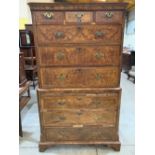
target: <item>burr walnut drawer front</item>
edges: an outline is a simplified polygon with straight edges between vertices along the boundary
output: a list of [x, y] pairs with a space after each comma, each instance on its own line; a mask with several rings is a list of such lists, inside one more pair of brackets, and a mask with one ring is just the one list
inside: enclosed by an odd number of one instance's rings
[[111, 87], [115, 87], [119, 86], [119, 84], [120, 68], [118, 67], [41, 67], [39, 73], [40, 71], [41, 87], [44, 88], [94, 88]]
[[121, 26], [119, 25], [83, 25], [79, 27], [74, 25], [66, 26], [56, 25], [58, 26], [50, 25], [41, 25], [37, 27], [38, 44], [39, 46], [46, 45], [50, 45], [53, 43], [111, 43], [120, 44], [121, 42]]
[[66, 23], [74, 23], [78, 24], [85, 23], [89, 23], [93, 22], [93, 12], [85, 11], [69, 11], [65, 13], [65, 17]]
[[76, 65], [118, 65], [120, 64], [120, 46], [74, 46], [62, 47], [58, 47], [54, 46], [56, 47], [41, 47], [38, 49], [39, 57], [40, 57], [39, 62], [40, 65], [44, 65], [46, 66], [51, 65], [55, 66]]
[[117, 136], [116, 129], [112, 127], [106, 127], [106, 128], [99, 126], [88, 126], [86, 127], [79, 128], [69, 127], [59, 127], [45, 128], [46, 137], [47, 141], [55, 141], [59, 142], [64, 141], [84, 141], [82, 142], [89, 141], [112, 140], [117, 140]]
[[97, 11], [96, 14], [95, 19], [96, 17], [96, 23], [102, 23], [100, 24], [107, 23], [115, 23], [122, 24], [123, 20], [123, 12], [119, 11]]
[[50, 94], [46, 95], [41, 98], [40, 99], [41, 109], [46, 110], [50, 110], [59, 109], [57, 110], [66, 109], [101, 109], [99, 108], [104, 109], [110, 110], [109, 109], [113, 110], [117, 110], [119, 103], [120, 91], [114, 91], [110, 93], [108, 93], [108, 92], [100, 94], [70, 94], [60, 94], [62, 95]]
[[63, 24], [64, 22], [65, 17], [64, 16], [64, 12], [60, 12], [54, 11], [55, 12], [49, 11], [41, 11], [37, 12], [34, 12], [35, 17], [36, 21], [36, 24]]
[[116, 117], [117, 111], [109, 108], [108, 110], [106, 109], [96, 109], [98, 110], [91, 109], [93, 110], [87, 109], [76, 109], [69, 110], [71, 109], [59, 110], [45, 110], [42, 113], [43, 124], [46, 126], [61, 126], [68, 125], [85, 124], [89, 124], [87, 125], [94, 124], [103, 124], [106, 126], [115, 126], [116, 122]]

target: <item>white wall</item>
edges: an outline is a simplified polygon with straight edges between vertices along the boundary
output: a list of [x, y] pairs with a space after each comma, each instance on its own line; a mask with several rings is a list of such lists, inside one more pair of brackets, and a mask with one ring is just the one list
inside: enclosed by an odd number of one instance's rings
[[135, 21], [135, 9], [133, 9], [129, 12], [128, 17], [126, 20], [125, 28], [124, 33], [124, 47], [128, 47], [134, 50], [135, 50], [135, 32], [129, 32], [127, 29], [129, 28], [130, 29], [134, 28], [131, 26], [134, 26], [129, 24], [136, 22]]
[[28, 23], [31, 24], [32, 22], [31, 15], [29, 7], [27, 3], [30, 2], [52, 2], [55, 0], [19, 0], [19, 18], [24, 18], [28, 19]]

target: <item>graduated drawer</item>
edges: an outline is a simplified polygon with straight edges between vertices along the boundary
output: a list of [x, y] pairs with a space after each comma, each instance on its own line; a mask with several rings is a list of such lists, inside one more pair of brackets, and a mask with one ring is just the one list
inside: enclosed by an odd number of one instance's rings
[[119, 25], [81, 25], [80, 27], [75, 25], [67, 25], [63, 26], [59, 25], [56, 26], [52, 25], [41, 25], [37, 27], [38, 45], [42, 46], [43, 45], [51, 45], [51, 43], [112, 43], [119, 44], [121, 43], [122, 33], [122, 27]]
[[117, 140], [117, 133], [115, 128], [111, 127], [106, 127], [106, 128], [99, 126], [89, 126], [80, 128], [68, 127], [59, 127], [45, 128], [46, 140], [48, 141], [59, 142], [66, 141], [70, 142], [74, 141], [78, 142], [77, 141], [83, 142], [89, 141], [95, 141], [112, 140]]
[[93, 12], [89, 11], [67, 11], [65, 14], [65, 19], [66, 23], [70, 24], [69, 23], [75, 24], [73, 23], [77, 24], [90, 23], [94, 22], [93, 21]]
[[57, 66], [74, 65], [86, 65], [84, 66], [91, 65], [119, 65], [120, 63], [120, 46], [79, 46], [81, 45], [77, 46], [72, 45], [74, 46], [62, 47], [55, 46], [51, 47], [42, 47], [38, 48], [39, 58], [39, 64], [42, 65], [48, 66], [49, 65]]
[[73, 109], [100, 109], [109, 110], [109, 109], [114, 111], [118, 108], [120, 96], [120, 91], [114, 91], [110, 92], [106, 91], [107, 92], [94, 94], [92, 93], [73, 93], [65, 94], [67, 93], [61, 94], [61, 91], [60, 94], [48, 93], [50, 92], [44, 94], [40, 99], [40, 105], [42, 110], [54, 110]]
[[41, 88], [94, 88], [115, 87], [119, 86], [120, 72], [120, 68], [118, 67], [41, 67], [39, 70], [41, 82]]
[[115, 126], [116, 122], [116, 120], [117, 110], [115, 109], [109, 108], [108, 110], [106, 109], [77, 109], [53, 110], [44, 110], [42, 113], [42, 118], [44, 126], [61, 126], [68, 125], [85, 124], [91, 125], [98, 124], [103, 124], [106, 126]]
[[123, 20], [123, 12], [121, 11], [96, 11], [95, 20], [96, 18], [96, 23], [99, 24], [99, 23], [103, 24], [106, 23], [104, 24], [109, 23], [115, 23], [122, 24]]
[[54, 11], [36, 11], [38, 12], [34, 12], [34, 13], [36, 24], [63, 24], [65, 19], [65, 17], [64, 12]]

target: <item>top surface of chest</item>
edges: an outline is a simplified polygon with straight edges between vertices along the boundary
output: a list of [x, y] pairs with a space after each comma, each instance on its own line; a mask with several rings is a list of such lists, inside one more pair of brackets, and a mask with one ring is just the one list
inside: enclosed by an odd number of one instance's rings
[[96, 10], [125, 10], [127, 6], [127, 3], [122, 2], [120, 3], [112, 3], [102, 2], [98, 2], [94, 3], [96, 2], [82, 3], [58, 3], [54, 2], [56, 3], [28, 3], [30, 7], [31, 10], [33, 11], [50, 10], [60, 10], [58, 11], [63, 10], [93, 10], [91, 11]]

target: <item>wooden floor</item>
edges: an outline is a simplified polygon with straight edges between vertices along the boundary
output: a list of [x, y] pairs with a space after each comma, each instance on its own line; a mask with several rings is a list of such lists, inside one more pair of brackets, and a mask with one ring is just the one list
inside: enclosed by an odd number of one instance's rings
[[31, 93], [31, 99], [29, 103], [23, 110], [21, 115], [22, 115], [23, 132], [23, 136], [24, 137], [20, 138], [19, 151], [20, 155], [134, 155], [135, 153], [135, 144], [134, 139], [135, 135], [134, 126], [135, 128], [134, 120], [135, 122], [134, 97], [134, 85], [132, 81], [127, 80], [127, 76], [124, 74], [122, 74], [121, 84], [122, 90], [123, 88], [122, 95], [122, 99], [120, 115], [120, 140], [122, 144], [121, 150], [120, 152], [116, 152], [109, 148], [99, 145], [93, 146], [95, 145], [65, 145], [55, 146], [46, 150], [44, 153], [39, 153], [38, 149], [39, 135], [40, 131], [39, 126], [39, 121], [37, 103], [36, 92], [32, 86]]

